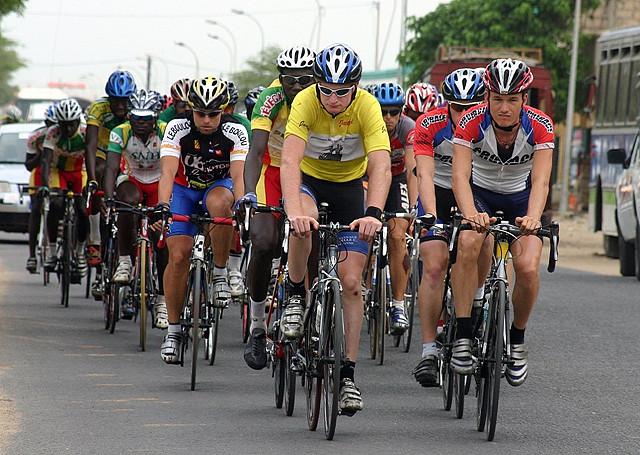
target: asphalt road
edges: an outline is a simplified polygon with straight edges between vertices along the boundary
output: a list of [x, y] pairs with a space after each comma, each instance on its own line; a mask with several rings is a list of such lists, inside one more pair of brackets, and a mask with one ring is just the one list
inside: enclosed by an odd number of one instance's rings
[[25, 273], [26, 245], [0, 243], [0, 454], [129, 454], [140, 453], [285, 454], [296, 453], [419, 454], [640, 454], [640, 344], [638, 339], [640, 282], [560, 269], [553, 276], [544, 272], [541, 295], [527, 335], [530, 351], [530, 377], [525, 385], [515, 389], [503, 382], [497, 435], [491, 444], [475, 428], [475, 399], [469, 394], [464, 419], [456, 420], [452, 412], [443, 412], [440, 390], [419, 388], [410, 374], [418, 357], [417, 343], [408, 355], [389, 348], [383, 368], [365, 358], [367, 340], [364, 336], [356, 377], [365, 401], [365, 410], [351, 418], [340, 417], [334, 442], [325, 441], [323, 431], [307, 431], [302, 388], [293, 418], [274, 407], [272, 378], [267, 370], [256, 372], [244, 366], [238, 312], [229, 310], [224, 319], [216, 366], [210, 367], [202, 360], [197, 391], [189, 391], [190, 369], [164, 365], [159, 356], [160, 331], [152, 332], [148, 352], [137, 351], [137, 325], [122, 320], [113, 336], [103, 330], [101, 304], [83, 298], [83, 288], [73, 286], [69, 309], [60, 307], [57, 283], [43, 288], [39, 277]]

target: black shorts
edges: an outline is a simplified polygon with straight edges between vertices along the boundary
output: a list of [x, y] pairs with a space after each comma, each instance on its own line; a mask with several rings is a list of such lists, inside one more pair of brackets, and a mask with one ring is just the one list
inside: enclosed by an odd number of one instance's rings
[[391, 184], [384, 209], [386, 212], [400, 213], [409, 213], [410, 209], [409, 195], [408, 190], [406, 172], [392, 177]]
[[[453, 217], [453, 211], [457, 206], [454, 194], [451, 189], [440, 187], [436, 185], [435, 187], [436, 203], [436, 214], [438, 223], [447, 224], [451, 222]], [[426, 214], [420, 200], [418, 203], [418, 217]]]
[[504, 214], [504, 219], [511, 223], [515, 223], [515, 218], [525, 216], [528, 210], [528, 205], [530, 193], [530, 188], [514, 193], [506, 194], [496, 193], [472, 184], [472, 188], [476, 209], [480, 212], [484, 212], [494, 217], [496, 211], [502, 211]]

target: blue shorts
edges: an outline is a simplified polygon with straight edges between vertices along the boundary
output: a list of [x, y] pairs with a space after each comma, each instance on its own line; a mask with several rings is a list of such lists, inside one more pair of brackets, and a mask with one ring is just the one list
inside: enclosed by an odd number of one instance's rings
[[[178, 184], [174, 184], [170, 207], [171, 213], [189, 216], [196, 213], [208, 213], [206, 209], [206, 199], [209, 192], [213, 189], [218, 187], [222, 187], [227, 189], [233, 193], [233, 186], [231, 177], [215, 181], [209, 188], [199, 190], [185, 187]], [[197, 226], [190, 222], [185, 222], [173, 221], [170, 226], [168, 236], [181, 235], [194, 236], [197, 231]]]
[[516, 193], [506, 194], [496, 193], [472, 184], [472, 190], [476, 209], [480, 212], [484, 212], [494, 217], [496, 211], [503, 211], [505, 220], [515, 224], [515, 218], [525, 216], [528, 210], [529, 197], [530, 193], [530, 187], [524, 190]]

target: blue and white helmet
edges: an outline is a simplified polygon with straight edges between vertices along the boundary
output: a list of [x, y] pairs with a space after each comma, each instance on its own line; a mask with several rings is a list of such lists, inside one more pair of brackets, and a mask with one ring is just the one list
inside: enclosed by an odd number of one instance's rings
[[445, 100], [458, 104], [475, 104], [482, 101], [485, 95], [485, 86], [482, 78], [475, 69], [469, 68], [462, 68], [452, 72], [445, 77], [442, 87], [442, 93]]
[[52, 103], [52, 104], [48, 106], [46, 110], [44, 115], [44, 119], [49, 122], [54, 124], [58, 122], [58, 120], [55, 111], [55, 103]]
[[403, 89], [397, 84], [390, 82], [387, 82], [376, 85], [372, 93], [376, 98], [381, 106], [400, 106], [404, 105], [405, 98]]
[[109, 97], [127, 98], [136, 91], [136, 84], [132, 74], [130, 72], [118, 70], [113, 72], [109, 77], [105, 87], [105, 91]]
[[320, 51], [316, 56], [315, 63], [313, 68], [314, 74], [319, 81], [339, 84], [358, 83], [362, 73], [362, 64], [360, 59], [356, 52], [346, 45], [342, 44], [333, 44]]

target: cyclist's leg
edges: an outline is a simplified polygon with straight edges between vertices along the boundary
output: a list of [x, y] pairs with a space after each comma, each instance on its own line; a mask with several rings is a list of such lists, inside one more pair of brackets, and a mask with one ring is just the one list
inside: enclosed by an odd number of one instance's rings
[[[233, 237], [233, 227], [225, 225], [215, 225], [210, 231], [211, 244], [214, 252], [213, 289], [213, 294], [214, 302], [221, 306], [225, 306], [231, 299], [231, 292], [228, 281], [227, 263]], [[211, 217], [224, 217], [228, 218], [232, 216], [232, 208], [234, 201], [231, 178], [227, 178], [216, 182], [204, 192], [203, 204]]]
[[389, 223], [390, 230], [388, 239], [389, 253], [389, 267], [391, 280], [392, 296], [391, 321], [391, 329], [393, 334], [401, 335], [408, 326], [408, 321], [405, 314], [404, 303], [404, 294], [406, 289], [408, 278], [408, 269], [406, 266], [407, 253], [406, 242], [406, 232], [410, 221], [403, 219], [392, 219]]
[[[89, 256], [88, 261], [90, 265], [100, 267], [101, 259], [101, 245], [102, 241], [101, 228], [101, 214], [99, 210], [100, 204], [100, 198], [96, 197], [93, 204], [93, 208], [92, 212], [89, 216], [89, 227], [88, 250]], [[106, 165], [106, 159], [105, 154], [102, 150], [97, 150], [96, 161], [95, 165], [96, 179], [101, 188]], [[99, 273], [97, 273], [94, 285], [99, 282], [98, 277]]]
[[[76, 241], [75, 250], [76, 248], [77, 269], [82, 277], [87, 273], [87, 265], [85, 253], [85, 244], [87, 237], [89, 226], [88, 218], [86, 212], [86, 202], [84, 198], [75, 198], [74, 204], [77, 217], [76, 236]], [[75, 193], [81, 193], [86, 183], [86, 173], [83, 171], [65, 171], [63, 174], [69, 188]]]
[[[118, 237], [119, 257], [118, 266], [114, 275], [114, 282], [127, 283], [130, 281], [132, 268], [132, 258], [134, 250], [135, 222], [133, 214], [124, 212], [118, 215]], [[136, 205], [140, 203], [142, 199], [142, 195], [137, 186], [134, 182], [128, 180], [126, 175], [120, 177], [116, 184], [116, 195], [117, 199], [127, 204]]]
[[31, 206], [31, 211], [29, 217], [29, 224], [28, 228], [29, 240], [29, 257], [27, 263], [27, 270], [32, 273], [35, 273], [37, 268], [36, 249], [37, 238], [40, 227], [40, 223], [42, 202], [41, 198], [34, 194], [30, 194]]

